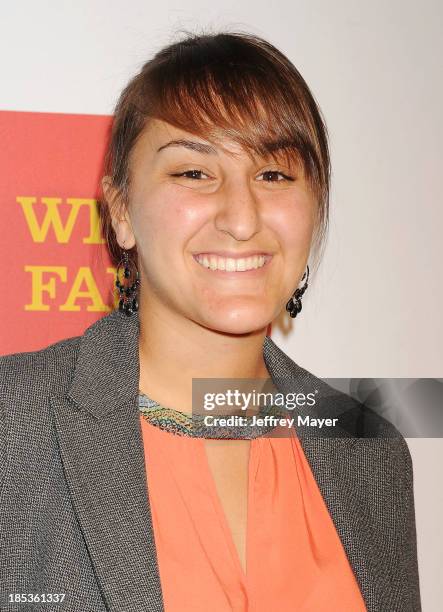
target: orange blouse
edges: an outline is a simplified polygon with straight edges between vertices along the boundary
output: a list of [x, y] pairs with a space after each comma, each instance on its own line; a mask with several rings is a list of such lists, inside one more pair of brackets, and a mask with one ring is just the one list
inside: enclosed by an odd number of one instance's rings
[[267, 612], [274, 610], [281, 612], [367, 612], [353, 572], [294, 429], [290, 437], [258, 437], [250, 441], [246, 550], [247, 572], [243, 570], [208, 462], [203, 438], [181, 436], [161, 429], [140, 415], [141, 421], [149, 495], [165, 612]]

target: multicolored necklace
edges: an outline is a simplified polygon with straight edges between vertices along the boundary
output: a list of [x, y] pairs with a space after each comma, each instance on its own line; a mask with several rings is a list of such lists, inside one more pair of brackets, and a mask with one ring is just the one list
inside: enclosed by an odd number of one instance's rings
[[[139, 391], [139, 409], [145, 420], [153, 425], [177, 435], [193, 437], [219, 439], [252, 439], [260, 437], [272, 431], [276, 426], [275, 421], [271, 419], [266, 420], [264, 424], [254, 423], [254, 416], [242, 416], [235, 419], [238, 424], [230, 425], [207, 425], [204, 421], [206, 415], [195, 414], [191, 415], [174, 409], [161, 406], [158, 402], [154, 401], [141, 391]], [[267, 406], [260, 409], [256, 417], [264, 417], [269, 416], [283, 419], [288, 414], [279, 407]]]

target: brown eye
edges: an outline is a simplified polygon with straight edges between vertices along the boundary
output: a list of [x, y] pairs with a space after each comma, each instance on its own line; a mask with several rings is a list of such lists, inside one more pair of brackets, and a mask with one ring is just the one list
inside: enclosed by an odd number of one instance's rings
[[[263, 172], [260, 176], [264, 177], [262, 180], [269, 183], [272, 182], [281, 182], [289, 180], [290, 181], [291, 181], [295, 180], [291, 177], [286, 175], [281, 172], [277, 171], [270, 170]], [[278, 178], [281, 177], [283, 178]]]

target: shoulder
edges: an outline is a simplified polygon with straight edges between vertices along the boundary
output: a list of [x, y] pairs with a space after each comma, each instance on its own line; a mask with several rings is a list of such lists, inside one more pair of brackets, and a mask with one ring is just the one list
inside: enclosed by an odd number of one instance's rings
[[55, 393], [63, 393], [68, 388], [75, 366], [76, 357], [78, 352], [81, 336], [76, 336], [59, 341], [37, 351], [22, 352], [0, 356], [0, 486], [2, 485], [8, 458], [19, 452], [20, 456], [26, 456], [24, 449], [36, 444], [40, 447], [49, 445], [43, 442], [50, 434], [51, 425], [50, 406], [50, 394]]
[[21, 431], [27, 432], [23, 436], [29, 441], [30, 432], [34, 432], [44, 424], [49, 425], [50, 421], [50, 394], [63, 394], [68, 389], [75, 367], [76, 358], [80, 344], [81, 336], [77, 336], [64, 339], [36, 351], [22, 352], [0, 356], [0, 464], [6, 452], [6, 442], [12, 435], [20, 436]]
[[364, 403], [335, 387], [333, 379], [320, 377], [302, 367], [293, 361], [270, 337], [265, 337], [264, 354], [268, 370], [277, 387], [285, 393], [310, 393], [315, 395], [311, 408], [297, 406], [297, 410], [304, 411], [314, 417], [333, 418], [338, 417], [341, 433], [358, 438], [402, 438], [402, 435], [395, 426], [381, 415]]
[[69, 382], [71, 373], [74, 369], [82, 335], [61, 340], [36, 351], [22, 352], [0, 356], [0, 403], [9, 403], [19, 396], [28, 393], [34, 394], [39, 391], [44, 394], [53, 393], [61, 393]]
[[100, 318], [87, 327], [82, 334], [60, 340], [36, 351], [21, 352], [0, 356], [0, 410], [7, 413], [12, 410], [16, 413], [32, 412], [31, 407], [35, 411], [39, 411], [41, 407], [48, 404], [51, 395], [63, 395], [70, 389], [82, 351], [86, 353], [83, 366], [88, 369], [89, 359], [88, 350], [94, 349], [98, 363], [103, 356], [103, 352], [106, 348], [106, 339], [119, 334], [122, 317], [120, 311], [114, 311]]

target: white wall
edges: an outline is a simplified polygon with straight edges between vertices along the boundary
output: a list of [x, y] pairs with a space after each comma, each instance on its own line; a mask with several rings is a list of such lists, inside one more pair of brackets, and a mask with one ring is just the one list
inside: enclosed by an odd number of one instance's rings
[[[304, 297], [304, 309], [291, 332], [287, 315], [273, 326], [273, 337], [293, 359], [320, 377], [441, 377], [443, 368], [441, 304], [443, 300], [441, 277], [443, 212], [440, 181], [442, 161], [443, 120], [443, 42], [442, 27], [443, 5], [440, 1], [364, 0], [300, 0], [223, 2], [217, 11], [210, 2], [198, 0], [157, 2], [108, 0], [23, 1], [3, 3], [0, 24], [0, 50], [2, 66], [0, 109], [109, 115], [122, 87], [154, 51], [171, 40], [178, 29], [227, 28], [247, 30], [267, 38], [287, 54], [303, 74], [321, 106], [330, 131], [333, 168], [330, 238], [322, 265]], [[409, 440], [415, 468], [416, 504], [423, 611], [440, 611], [443, 598], [441, 563], [442, 535], [439, 521], [443, 511], [440, 483], [430, 479], [443, 457], [442, 440]]]

